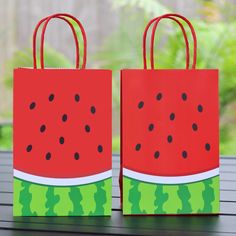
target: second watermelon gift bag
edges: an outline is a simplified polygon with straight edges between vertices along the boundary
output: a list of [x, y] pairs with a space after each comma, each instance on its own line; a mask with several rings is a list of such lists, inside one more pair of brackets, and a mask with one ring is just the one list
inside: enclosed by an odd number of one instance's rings
[[[34, 68], [20, 68], [14, 70], [14, 197], [13, 216], [102, 216], [111, 214], [111, 92], [112, 79], [111, 71], [107, 70], [86, 69], [86, 39], [85, 32], [80, 22], [72, 16], [67, 14], [55, 14], [40, 21], [36, 27], [33, 39]], [[76, 69], [54, 69], [44, 68], [44, 35], [48, 22], [54, 18], [60, 18], [68, 23], [75, 38], [77, 56], [76, 61]], [[71, 23], [72, 20], [76, 22], [82, 33], [84, 45], [83, 63], [79, 69], [79, 46], [74, 27]], [[41, 23], [44, 23], [41, 37], [40, 68], [37, 68], [36, 55], [36, 34]]]
[[[125, 69], [121, 71], [121, 129], [122, 133], [121, 148], [121, 175], [120, 180], [122, 195], [122, 206], [124, 215], [139, 214], [219, 214], [219, 148], [218, 127], [219, 123], [218, 112], [218, 69], [196, 69], [197, 49], [197, 41], [194, 29], [191, 24], [185, 17], [175, 14], [167, 14], [150, 21], [144, 33], [143, 45], [144, 69]], [[179, 24], [184, 34], [186, 46], [186, 69], [154, 69], [153, 47], [155, 31], [159, 21], [164, 18], [170, 18]], [[178, 18], [184, 20], [190, 27], [194, 43], [193, 67], [189, 68], [189, 46], [185, 31]], [[151, 42], [151, 69], [147, 69], [146, 56], [146, 37], [148, 29], [153, 23]]]

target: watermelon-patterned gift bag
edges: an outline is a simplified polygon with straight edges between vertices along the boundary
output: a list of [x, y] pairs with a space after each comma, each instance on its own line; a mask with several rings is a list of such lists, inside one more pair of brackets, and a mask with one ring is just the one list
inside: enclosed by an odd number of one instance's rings
[[[125, 69], [121, 71], [121, 128], [122, 132], [121, 149], [121, 173], [120, 180], [122, 195], [122, 202], [123, 214], [127, 215], [152, 214], [219, 214], [219, 153], [218, 126], [219, 122], [218, 113], [218, 69], [196, 69], [197, 47], [197, 39], [192, 25], [186, 18], [177, 14], [167, 14], [150, 21], [144, 33], [143, 44], [144, 69]], [[165, 18], [173, 19], [181, 27], [186, 45], [186, 69], [154, 69], [154, 61], [153, 54], [155, 30], [159, 22]], [[190, 28], [194, 40], [193, 61], [192, 67], [189, 69], [189, 46], [185, 30], [179, 18], [186, 22]], [[153, 23], [150, 54], [151, 60], [151, 69], [147, 69], [146, 58], [146, 38], [148, 29]]]
[[[36, 27], [33, 39], [33, 50], [34, 68], [20, 68], [14, 70], [14, 199], [13, 216], [98, 216], [111, 215], [111, 91], [112, 77], [111, 70], [85, 69], [86, 61], [86, 39], [85, 32], [80, 22], [75, 18], [67, 14], [55, 14], [41, 20]], [[44, 35], [48, 22], [54, 18], [60, 18], [68, 23], [75, 38], [76, 50], [76, 69], [54, 69], [44, 68]], [[84, 44], [83, 53], [83, 63], [81, 67], [79, 61], [79, 47], [77, 35], [72, 23], [72, 19], [78, 25], [81, 31]], [[41, 23], [43, 23], [40, 50], [40, 68], [37, 67], [36, 56], [36, 34]]]

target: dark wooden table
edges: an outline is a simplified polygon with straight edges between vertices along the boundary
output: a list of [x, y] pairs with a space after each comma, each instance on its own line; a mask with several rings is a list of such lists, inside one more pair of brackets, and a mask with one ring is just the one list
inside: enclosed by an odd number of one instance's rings
[[13, 194], [12, 179], [12, 152], [0, 152], [0, 236], [20, 235], [27, 236], [31, 235], [35, 236], [42, 235], [59, 235], [77, 234], [79, 233], [92, 235], [97, 234], [108, 235], [112, 234], [123, 235], [209, 235], [232, 235], [236, 234], [236, 157], [221, 157], [220, 173], [221, 183], [220, 187], [221, 191], [220, 199], [221, 203], [221, 212], [220, 216], [134, 216], [123, 216], [120, 207], [120, 196], [118, 183], [119, 163], [119, 155], [113, 155], [113, 182], [112, 213], [112, 217], [12, 217], [12, 198]]

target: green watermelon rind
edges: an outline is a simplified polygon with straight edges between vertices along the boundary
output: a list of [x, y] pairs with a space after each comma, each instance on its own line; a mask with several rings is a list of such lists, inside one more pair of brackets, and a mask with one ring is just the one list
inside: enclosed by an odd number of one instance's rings
[[111, 216], [111, 202], [112, 180], [111, 178], [89, 184], [74, 186], [51, 186], [36, 184], [16, 178], [14, 178], [13, 214], [13, 216]]
[[200, 181], [192, 183], [182, 184], [162, 184], [150, 183], [141, 181], [127, 177], [123, 176], [123, 215], [142, 215], [149, 214], [149, 215], [162, 214], [219, 214], [220, 210], [219, 191], [219, 176], [217, 176]]

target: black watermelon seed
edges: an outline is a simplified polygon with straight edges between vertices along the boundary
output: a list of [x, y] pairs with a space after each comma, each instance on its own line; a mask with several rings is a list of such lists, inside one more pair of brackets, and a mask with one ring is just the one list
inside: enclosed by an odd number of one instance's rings
[[60, 144], [64, 144], [64, 140], [65, 142], [64, 137], [60, 137], [59, 140]]
[[142, 102], [141, 100], [138, 105], [139, 110], [140, 109], [143, 108], [144, 104], [143, 100]]
[[198, 112], [202, 112], [203, 110], [203, 106], [199, 104], [197, 108], [198, 110]]
[[206, 143], [205, 146], [206, 151], [210, 151], [211, 146], [210, 145], [209, 143]]
[[182, 98], [185, 102], [187, 99], [187, 94], [186, 93], [182, 93]]
[[192, 126], [193, 131], [197, 131], [198, 129], [198, 127], [196, 123], [193, 123]]
[[92, 114], [95, 114], [96, 110], [95, 106], [91, 106], [90, 110]]
[[170, 135], [168, 135], [167, 140], [170, 144], [173, 140], [172, 136]]
[[41, 125], [40, 129], [40, 133], [41, 131], [42, 133], [46, 130], [46, 126], [45, 125]]
[[135, 149], [137, 151], [139, 151], [141, 148], [141, 144], [136, 144]]
[[79, 94], [75, 94], [75, 98], [74, 96], [76, 102], [79, 102], [80, 101], [80, 97]]
[[50, 97], [49, 95], [48, 99], [51, 103], [53, 101], [55, 96], [53, 95], [55, 94], [50, 94]]
[[85, 130], [86, 132], [90, 132], [90, 130], [91, 130], [89, 125], [85, 125]]
[[36, 107], [36, 103], [34, 102], [32, 102], [29, 107], [30, 109], [31, 110], [35, 108]]
[[63, 122], [66, 122], [67, 120], [67, 114], [63, 114], [62, 119]]
[[162, 99], [162, 93], [158, 93], [156, 96], [156, 100], [158, 100], [158, 101]]
[[80, 156], [78, 152], [77, 152], [75, 153], [74, 154], [74, 159], [77, 160], [81, 157]]
[[159, 158], [160, 154], [159, 150], [158, 152], [157, 150], [154, 154], [154, 157], [155, 159]]
[[103, 152], [103, 148], [102, 145], [98, 145], [97, 149], [99, 153]]
[[30, 152], [32, 149], [32, 145], [28, 145], [26, 149], [27, 152]]
[[148, 130], [151, 131], [153, 131], [154, 127], [154, 124], [150, 123], [152, 124], [149, 124]]
[[185, 158], [187, 158], [187, 154], [188, 155], [186, 151], [183, 151], [182, 153], [182, 157]]
[[52, 153], [48, 152], [45, 157], [47, 159], [45, 160], [50, 160], [51, 158], [51, 154]]
[[175, 115], [176, 114], [172, 113], [170, 115], [170, 120], [174, 120], [175, 119]]

